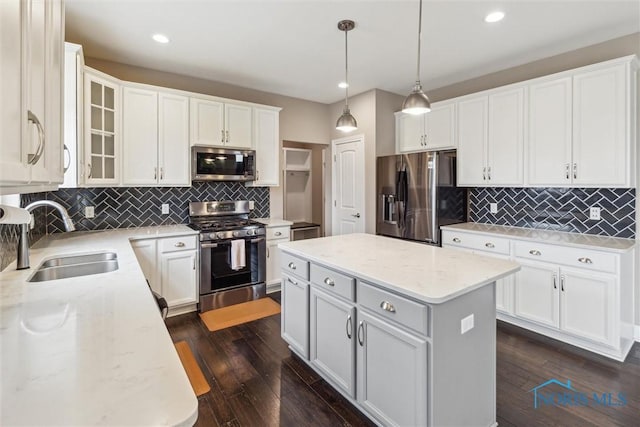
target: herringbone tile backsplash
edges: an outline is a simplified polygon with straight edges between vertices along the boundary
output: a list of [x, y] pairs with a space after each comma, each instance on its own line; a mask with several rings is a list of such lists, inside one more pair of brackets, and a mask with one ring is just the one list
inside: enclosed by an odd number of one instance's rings
[[[635, 238], [635, 203], [636, 193], [635, 189], [618, 189], [596, 188], [585, 189], [571, 188], [473, 188], [469, 194], [469, 217], [472, 222], [485, 223], [590, 234], [627, 238]], [[601, 207], [601, 220], [589, 220], [589, 207]], [[498, 213], [491, 215], [489, 203], [498, 203]]]
[[[255, 202], [251, 217], [269, 217], [269, 188], [245, 187], [242, 183], [222, 182], [199, 182], [188, 188], [178, 187], [127, 187], [63, 189], [47, 193], [47, 199], [56, 201], [66, 207], [74, 222], [78, 231], [94, 230], [188, 223], [188, 205], [190, 201], [229, 200], [251, 200]], [[55, 211], [48, 210], [47, 234], [64, 231], [63, 223]], [[84, 211], [85, 206], [95, 206], [95, 217], [91, 219], [85, 218]], [[166, 215], [161, 214], [161, 206], [164, 202], [170, 204], [170, 213]]]

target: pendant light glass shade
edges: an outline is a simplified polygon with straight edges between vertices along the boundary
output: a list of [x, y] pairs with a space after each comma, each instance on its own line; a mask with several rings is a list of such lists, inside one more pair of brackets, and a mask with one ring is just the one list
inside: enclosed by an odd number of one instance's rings
[[345, 35], [345, 104], [342, 115], [338, 119], [336, 123], [336, 129], [346, 133], [357, 129], [357, 122], [350, 112], [348, 104], [348, 50], [347, 33], [355, 27], [354, 21], [348, 20], [343, 20], [338, 23], [338, 28], [340, 31], [344, 31]]
[[416, 82], [412, 91], [405, 99], [402, 106], [402, 112], [415, 115], [423, 114], [431, 111], [430, 101], [422, 89], [422, 86], [420, 80], [420, 62], [421, 40], [422, 16], [422, 0], [420, 0], [419, 11], [418, 40], [417, 68], [416, 71]]

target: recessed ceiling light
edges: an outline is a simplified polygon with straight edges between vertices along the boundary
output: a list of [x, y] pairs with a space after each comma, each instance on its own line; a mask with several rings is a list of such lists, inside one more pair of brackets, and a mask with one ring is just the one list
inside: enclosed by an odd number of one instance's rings
[[505, 16], [504, 12], [500, 11], [496, 11], [489, 13], [485, 18], [485, 22], [490, 23], [494, 23], [502, 20]]
[[154, 34], [152, 37], [154, 41], [159, 42], [157, 43], [162, 43], [164, 44], [169, 43], [169, 38], [166, 36], [162, 34]]
[[348, 84], [347, 82], [340, 82], [338, 85], [338, 87], [344, 89], [350, 86]]

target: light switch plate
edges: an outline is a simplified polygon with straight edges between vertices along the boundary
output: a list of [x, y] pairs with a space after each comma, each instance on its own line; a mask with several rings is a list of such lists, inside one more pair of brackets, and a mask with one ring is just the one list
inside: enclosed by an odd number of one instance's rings
[[94, 206], [86, 206], [84, 210], [84, 212], [85, 218], [90, 219], [95, 217], [95, 210]]
[[473, 329], [474, 325], [474, 314], [471, 314], [461, 320], [461, 334], [464, 334], [470, 330]]
[[498, 207], [497, 203], [490, 203], [490, 213], [494, 214], [497, 213], [498, 209]]
[[169, 204], [165, 203], [164, 202], [161, 206], [161, 212], [164, 216], [165, 215], [169, 214], [170, 211]]
[[600, 220], [601, 218], [601, 208], [599, 207], [590, 207], [589, 212], [589, 219], [592, 220]]

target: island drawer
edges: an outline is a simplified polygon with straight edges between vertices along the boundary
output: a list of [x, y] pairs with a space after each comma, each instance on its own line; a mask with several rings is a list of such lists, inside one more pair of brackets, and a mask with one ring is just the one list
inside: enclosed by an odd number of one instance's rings
[[281, 261], [282, 271], [288, 274], [292, 274], [298, 277], [308, 281], [309, 279], [309, 262], [303, 259], [285, 252], [281, 252]]
[[612, 273], [617, 272], [617, 261], [618, 257], [616, 254], [579, 248], [572, 247], [551, 245], [534, 242], [516, 241], [514, 244], [514, 252], [516, 257], [571, 266], [575, 267]]
[[159, 239], [159, 247], [161, 253], [177, 251], [190, 250], [196, 249], [197, 243], [197, 235], [189, 235], [187, 236], [182, 236], [167, 238], [163, 238]]
[[351, 301], [355, 301], [355, 279], [351, 277], [320, 265], [315, 264], [311, 264], [310, 269], [310, 279], [311, 283], [323, 289], [341, 296]]
[[450, 230], [442, 230], [442, 241], [443, 245], [459, 247], [465, 247], [471, 249], [507, 255], [510, 254], [509, 239], [487, 235], [483, 235], [467, 233], [461, 233]]
[[290, 226], [281, 226], [279, 227], [272, 227], [266, 229], [266, 236], [267, 240], [285, 239], [289, 239], [290, 231]]
[[429, 307], [396, 294], [391, 293], [362, 281], [358, 281], [357, 288], [357, 300], [358, 304], [368, 309], [385, 318], [393, 320], [398, 323], [414, 330], [428, 337]]

